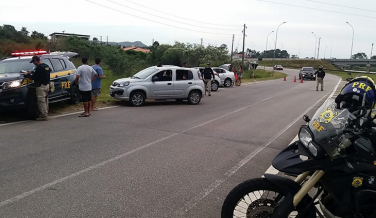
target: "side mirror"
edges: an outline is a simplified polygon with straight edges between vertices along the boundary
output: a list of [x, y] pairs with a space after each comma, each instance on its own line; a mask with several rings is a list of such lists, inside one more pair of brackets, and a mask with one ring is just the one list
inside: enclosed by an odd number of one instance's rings
[[156, 81], [160, 80], [159, 79], [157, 76], [153, 76], [152, 79], [153, 82]]
[[304, 115], [303, 118], [303, 120], [307, 122], [307, 123], [310, 122], [311, 119], [310, 119], [308, 115]]

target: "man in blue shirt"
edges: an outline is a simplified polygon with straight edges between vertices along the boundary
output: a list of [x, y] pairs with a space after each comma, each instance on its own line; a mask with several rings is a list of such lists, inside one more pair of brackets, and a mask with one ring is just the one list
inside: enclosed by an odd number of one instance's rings
[[92, 93], [91, 106], [91, 110], [93, 111], [97, 111], [98, 109], [95, 105], [97, 98], [100, 95], [101, 91], [101, 79], [105, 79], [106, 77], [103, 73], [103, 71], [101, 67], [100, 68], [101, 60], [100, 58], [96, 58], [95, 61], [95, 65], [92, 66], [93, 69], [97, 72], [98, 76], [92, 83]]

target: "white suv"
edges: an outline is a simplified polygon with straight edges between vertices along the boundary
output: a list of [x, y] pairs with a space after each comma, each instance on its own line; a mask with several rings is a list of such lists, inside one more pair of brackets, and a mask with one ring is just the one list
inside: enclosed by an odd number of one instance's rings
[[177, 101], [186, 100], [191, 104], [198, 104], [203, 96], [205, 88], [199, 70], [192, 68], [182, 68], [174, 66], [170, 66], [166, 67], [149, 67], [139, 72], [132, 77], [115, 80], [110, 87], [110, 96], [116, 99], [129, 102], [133, 106], [142, 106], [145, 102], [146, 99], [176, 99]]
[[219, 67], [212, 67], [212, 68], [219, 76], [221, 80], [221, 85], [226, 86], [224, 87], [229, 87], [231, 86], [234, 81], [235, 83], [235, 78], [234, 73]]

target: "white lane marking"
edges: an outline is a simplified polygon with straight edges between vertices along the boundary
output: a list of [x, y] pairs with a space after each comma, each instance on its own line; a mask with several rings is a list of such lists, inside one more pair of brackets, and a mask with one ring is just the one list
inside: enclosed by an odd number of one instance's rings
[[[51, 116], [50, 118], [55, 118], [67, 116], [72, 115], [78, 114], [84, 112], [82, 111], [76, 111], [78, 112], [74, 112], [60, 115]], [[119, 106], [110, 106], [108, 107], [98, 108], [98, 110], [103, 110], [110, 109], [118, 107], [121, 107]]]
[[[264, 174], [273, 174], [275, 175], [279, 173], [280, 172], [271, 165]], [[343, 79], [340, 79], [330, 95], [328, 97], [324, 103], [323, 102], [323, 106], [329, 99], [333, 97], [339, 85], [342, 80]], [[298, 135], [296, 135], [296, 136], [289, 144], [289, 145], [295, 141], [299, 140], [298, 139]], [[264, 177], [263, 175], [262, 177]]]
[[219, 186], [227, 179], [233, 175], [235, 173], [243, 166], [252, 159], [260, 152], [268, 146], [276, 139], [286, 131], [299, 120], [301, 119], [301, 117], [311, 110], [314, 106], [324, 99], [330, 93], [328, 93], [316, 102], [301, 115], [293, 121], [269, 140], [269, 142], [264, 145], [259, 147], [246, 157], [239, 162], [233, 167], [225, 173], [221, 179], [218, 179], [211, 184], [201, 192], [192, 199], [186, 203], [185, 203], [183, 207], [175, 212], [178, 216], [182, 216], [189, 210], [213, 191]]
[[20, 121], [16, 122], [8, 123], [0, 124], [0, 127], [5, 126], [17, 124], [28, 122], [30, 121]]
[[[66, 116], [78, 114], [83, 112], [81, 111], [76, 111], [78, 112], [73, 112], [60, 115], [51, 116], [48, 118], [57, 118]], [[33, 122], [35, 121], [26, 120], [24, 121], [12, 122], [10, 123], [0, 124], [0, 127], [9, 125], [13, 125], [23, 123], [29, 122]], [[98, 108], [98, 110], [103, 110], [110, 109], [118, 107], [121, 107], [119, 106], [110, 106], [108, 107]]]
[[[273, 98], [279, 95], [280, 94], [270, 97], [254, 103], [241, 108], [237, 110], [233, 111], [221, 116], [200, 124], [185, 130], [178, 133], [175, 133], [160, 139], [154, 141], [144, 145], [125, 153], [119, 155], [115, 157], [84, 169], [57, 180], [21, 194], [6, 200], [0, 202], [0, 208], [4, 206], [17, 201], [31, 195], [44, 190], [50, 187], [68, 180], [76, 177], [82, 174], [98, 168], [108, 164], [122, 158], [139, 151], [166, 140], [178, 135], [182, 134], [191, 130], [202, 126], [220, 119], [248, 108], [255, 105], [263, 102]], [[211, 186], [210, 189], [211, 191]]]

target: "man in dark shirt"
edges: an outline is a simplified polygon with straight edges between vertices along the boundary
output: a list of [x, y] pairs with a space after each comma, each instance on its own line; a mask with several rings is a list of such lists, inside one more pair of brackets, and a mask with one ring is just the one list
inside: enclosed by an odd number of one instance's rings
[[319, 84], [321, 84], [321, 91], [325, 91], [323, 89], [324, 84], [323, 80], [325, 76], [325, 71], [324, 71], [322, 66], [320, 66], [318, 71], [315, 72], [317, 83], [316, 87], [316, 91], [318, 91]]
[[203, 72], [204, 83], [205, 82], [206, 84], [206, 88], [205, 95], [206, 95], [207, 90], [209, 94], [207, 95], [211, 96], [211, 78], [215, 79], [215, 75], [211, 67], [210, 68], [210, 63], [207, 63], [207, 65]]
[[31, 61], [29, 62], [35, 64], [36, 66], [35, 70], [31, 73], [32, 72], [28, 71], [24, 74], [25, 78], [29, 78], [33, 80], [34, 80], [34, 84], [36, 88], [37, 103], [40, 113], [40, 117], [36, 120], [43, 121], [47, 121], [48, 119], [48, 97], [50, 78], [50, 74], [51, 70], [49, 66], [48, 65], [41, 62], [39, 57], [37, 56], [33, 56]]

